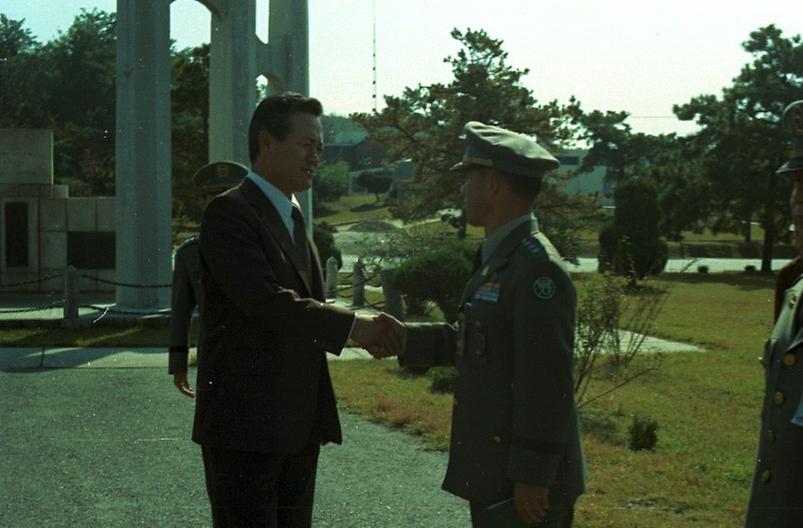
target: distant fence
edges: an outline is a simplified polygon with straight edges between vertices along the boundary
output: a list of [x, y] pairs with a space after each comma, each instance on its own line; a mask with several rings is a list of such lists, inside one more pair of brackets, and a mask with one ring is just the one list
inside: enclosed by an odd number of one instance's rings
[[[25, 307], [0, 309], [0, 316], [12, 314], [33, 313], [62, 308], [64, 321], [68, 323], [77, 321], [80, 309], [89, 309], [102, 314], [101, 318], [107, 314], [142, 317], [155, 316], [165, 316], [170, 314], [171, 309], [147, 310], [128, 310], [92, 304], [80, 304], [79, 278], [83, 278], [119, 287], [146, 289], [172, 288], [172, 284], [135, 284], [103, 279], [79, 272], [75, 267], [69, 266], [63, 273], [49, 275], [38, 279], [0, 285], [0, 293], [13, 289], [62, 279], [61, 298], [38, 305]], [[353, 283], [337, 287], [333, 298], [338, 299], [351, 299], [352, 306], [370, 308], [380, 311], [385, 310], [387, 302], [366, 303], [364, 288], [381, 275], [382, 279], [382, 289], [385, 299], [395, 299], [399, 297], [392, 285], [393, 270], [384, 270], [369, 277], [360, 274], [362, 270], [358, 269], [358, 273], [349, 273], [344, 277]], [[391, 302], [387, 310], [394, 315], [401, 316], [400, 311], [394, 308], [399, 303]], [[351, 290], [351, 295], [344, 293]]]

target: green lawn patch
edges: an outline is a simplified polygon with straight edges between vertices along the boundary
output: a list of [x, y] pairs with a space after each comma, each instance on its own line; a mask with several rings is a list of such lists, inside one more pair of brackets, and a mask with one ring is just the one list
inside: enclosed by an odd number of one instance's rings
[[391, 217], [388, 209], [384, 202], [377, 202], [373, 195], [352, 195], [342, 197], [338, 202], [322, 204], [320, 213], [314, 215], [314, 222], [324, 222], [335, 225], [352, 223], [360, 221], [387, 219]]
[[[665, 355], [661, 367], [582, 408], [585, 447], [590, 474], [588, 493], [579, 500], [576, 526], [583, 528], [629, 527], [662, 528], [669, 526], [698, 527], [734, 527], [742, 526], [753, 468], [763, 390], [763, 372], [757, 360], [771, 326], [774, 277], [731, 273], [711, 275], [668, 275], [653, 282], [637, 295], [649, 295], [658, 288], [669, 288], [669, 297], [653, 331], [663, 338], [699, 343], [709, 350], [701, 353], [680, 353]], [[373, 420], [385, 422], [422, 438], [426, 446], [444, 449], [448, 446], [451, 397], [429, 392], [429, 379], [404, 377], [392, 363], [363, 361], [330, 365], [339, 397], [351, 409]], [[627, 430], [635, 415], [647, 416], [658, 422], [658, 441], [655, 451], [632, 452], [627, 447]], [[588, 392], [591, 397], [612, 387], [619, 381], [600, 371]], [[645, 364], [637, 358], [635, 368]]]

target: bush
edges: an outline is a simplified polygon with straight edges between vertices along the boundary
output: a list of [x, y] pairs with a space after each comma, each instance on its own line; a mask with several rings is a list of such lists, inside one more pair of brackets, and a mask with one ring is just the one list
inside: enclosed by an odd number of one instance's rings
[[342, 268], [342, 255], [340, 250], [336, 247], [333, 234], [337, 228], [327, 223], [314, 224], [313, 233], [313, 239], [316, 246], [317, 246], [322, 265], [325, 267], [327, 259], [333, 255], [337, 261], [338, 269]]
[[453, 367], [434, 367], [429, 370], [427, 376], [430, 380], [430, 391], [434, 393], [454, 393], [454, 392], [458, 378], [458, 371]]
[[448, 322], [456, 321], [459, 298], [466, 283], [471, 276], [473, 256], [476, 249], [471, 244], [457, 240], [451, 240], [438, 247], [429, 249], [404, 261], [397, 267], [394, 281], [395, 285], [408, 301], [408, 307], [416, 302], [433, 301], [440, 308]]
[[648, 417], [634, 416], [633, 420], [628, 430], [629, 435], [628, 446], [632, 451], [645, 450], [654, 450], [657, 443], [657, 433], [658, 425], [656, 421]]
[[312, 188], [313, 196], [313, 206], [314, 212], [319, 212], [321, 207], [324, 202], [335, 202], [348, 191], [348, 178], [349, 168], [346, 162], [340, 161], [333, 164], [327, 163], [323, 163], [317, 170], [314, 184]]
[[599, 240], [600, 244], [599, 263], [600, 271], [613, 271], [618, 274], [626, 275], [634, 279], [641, 279], [648, 275], [656, 275], [662, 272], [668, 259], [668, 247], [665, 241], [661, 240], [658, 229], [659, 213], [656, 190], [653, 185], [644, 180], [635, 179], [618, 184], [615, 191], [615, 200], [616, 206], [613, 226], [607, 225], [600, 231]]

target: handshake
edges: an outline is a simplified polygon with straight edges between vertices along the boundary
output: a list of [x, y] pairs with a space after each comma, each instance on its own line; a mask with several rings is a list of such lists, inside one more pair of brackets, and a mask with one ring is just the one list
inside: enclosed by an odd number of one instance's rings
[[394, 356], [399, 356], [402, 352], [403, 340], [405, 332], [405, 325], [389, 314], [383, 312], [373, 316], [357, 314], [351, 338], [361, 347], [365, 349], [375, 358], [379, 359]]

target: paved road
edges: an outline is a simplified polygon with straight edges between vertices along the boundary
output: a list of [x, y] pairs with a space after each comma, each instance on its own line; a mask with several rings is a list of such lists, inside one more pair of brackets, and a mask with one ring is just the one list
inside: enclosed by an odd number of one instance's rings
[[[175, 392], [165, 371], [163, 351], [116, 351], [109, 349], [0, 349], [0, 527], [85, 526], [121, 527], [144, 526], [210, 526], [198, 447], [189, 441], [193, 403]], [[322, 451], [314, 526], [348, 528], [397, 526], [444, 528], [468, 526], [465, 503], [439, 490], [446, 460], [445, 453], [423, 451], [413, 438], [342, 412], [345, 439], [344, 446], [325, 446]]]

